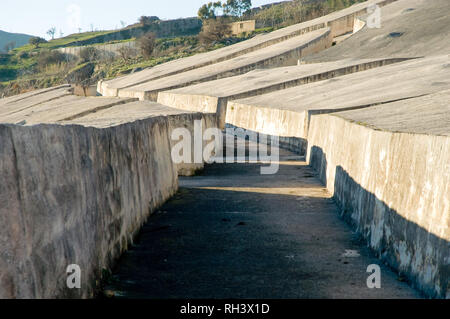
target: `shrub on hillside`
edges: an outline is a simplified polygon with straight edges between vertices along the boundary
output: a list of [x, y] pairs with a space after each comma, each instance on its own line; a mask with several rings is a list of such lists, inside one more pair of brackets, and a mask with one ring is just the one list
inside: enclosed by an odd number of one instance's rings
[[120, 56], [123, 60], [128, 60], [133, 58], [137, 56], [137, 50], [133, 48], [126, 46], [119, 48], [117, 51]]
[[79, 65], [74, 68], [67, 73], [66, 79], [69, 84], [86, 85], [90, 84], [91, 77], [94, 72], [95, 68], [95, 64], [91, 62], [87, 62]]
[[38, 66], [40, 69], [44, 69], [49, 66], [51, 65], [60, 64], [67, 61], [67, 57], [66, 54], [59, 52], [61, 51], [55, 50], [44, 50], [39, 53], [37, 63], [38, 61]]
[[156, 44], [156, 36], [153, 32], [150, 32], [146, 33], [138, 39], [138, 46], [140, 50], [140, 52], [144, 57], [145, 58], [150, 58], [152, 55], [154, 51]]
[[141, 16], [139, 19], [139, 23], [143, 26], [147, 26], [155, 22], [161, 20], [156, 16]]
[[100, 57], [100, 53], [96, 48], [92, 47], [86, 47], [80, 50], [80, 59], [84, 62], [90, 62], [98, 60]]
[[22, 59], [28, 59], [29, 57], [29, 53], [25, 51], [21, 51], [18, 55], [19, 58]]

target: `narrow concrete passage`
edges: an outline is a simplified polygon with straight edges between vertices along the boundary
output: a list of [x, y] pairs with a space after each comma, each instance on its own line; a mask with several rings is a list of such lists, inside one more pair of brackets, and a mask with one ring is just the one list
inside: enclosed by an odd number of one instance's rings
[[420, 297], [418, 293], [403, 282], [392, 272], [382, 265], [381, 289], [367, 289], [367, 265], [380, 263], [351, 230], [338, 216], [337, 208], [330, 196], [300, 156], [281, 150], [279, 174], [269, 176], [260, 175], [261, 163], [245, 164], [210, 164], [199, 176], [181, 179], [179, 193], [152, 216], [143, 229], [135, 246], [123, 256], [105, 290], [105, 294], [121, 298], [335, 298], [413, 298]]

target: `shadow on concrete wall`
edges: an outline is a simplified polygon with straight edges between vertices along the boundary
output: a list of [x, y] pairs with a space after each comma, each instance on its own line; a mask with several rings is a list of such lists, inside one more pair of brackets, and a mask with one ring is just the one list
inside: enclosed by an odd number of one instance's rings
[[[336, 166], [333, 198], [338, 206], [341, 217], [351, 225], [362, 237], [378, 258], [385, 262], [409, 282], [413, 286], [432, 298], [448, 298], [450, 291], [449, 283], [450, 273], [450, 242], [431, 233], [419, 225], [408, 220], [395, 210], [391, 208], [374, 194], [363, 188], [358, 182], [354, 180], [342, 166]], [[327, 185], [327, 159], [321, 147], [313, 146], [310, 152], [310, 165], [319, 175], [321, 181]]]
[[[302, 156], [306, 156], [307, 147], [308, 143], [306, 139], [298, 137], [292, 136], [281, 136], [275, 135], [265, 134], [255, 131], [247, 129], [243, 130], [251, 136], [245, 136], [245, 139], [248, 140], [254, 141], [259, 143], [263, 143], [261, 137], [266, 135], [267, 139], [267, 144], [270, 145], [272, 138], [278, 138], [279, 142], [279, 147], [297, 154]], [[236, 129], [243, 129], [227, 123], [225, 126], [225, 129], [229, 128]], [[251, 138], [255, 136], [258, 138]]]

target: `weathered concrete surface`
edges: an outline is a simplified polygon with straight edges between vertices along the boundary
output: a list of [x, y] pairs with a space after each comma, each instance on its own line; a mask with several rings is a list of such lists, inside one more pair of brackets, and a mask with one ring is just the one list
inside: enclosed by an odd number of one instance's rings
[[320, 177], [341, 208], [341, 214], [355, 226], [378, 256], [405, 275], [418, 288], [431, 297], [450, 298], [450, 105], [450, 91], [429, 96], [382, 105], [367, 109], [312, 116], [308, 138], [308, 161], [319, 173]]
[[[22, 298], [91, 297], [103, 269], [108, 269], [132, 241], [133, 237], [151, 212], [177, 191], [177, 171], [171, 160], [168, 130], [169, 123], [166, 117], [154, 117], [142, 121], [101, 129], [89, 128], [78, 126], [40, 125], [26, 127], [0, 123], [0, 203], [0, 288], [0, 298]], [[82, 289], [68, 290], [66, 284], [67, 276], [66, 269], [71, 264], [80, 265], [82, 272]]]
[[137, 100], [132, 98], [124, 99], [116, 98], [92, 97], [88, 98], [71, 95], [59, 95], [56, 99], [47, 93], [40, 95], [43, 101], [36, 102], [37, 98], [33, 97], [5, 106], [0, 106], [0, 122], [5, 123], [11, 123], [25, 125], [33, 125], [43, 123], [56, 123], [68, 120], [117, 105], [122, 105]]
[[381, 28], [364, 28], [343, 42], [329, 49], [315, 55], [303, 59], [308, 62], [319, 62], [332, 61], [349, 58], [403, 57], [414, 57], [448, 53], [450, 49], [450, 2], [446, 0], [400, 0], [381, 8]]
[[59, 90], [63, 88], [70, 91], [71, 87], [69, 84], [65, 84], [67, 85], [64, 85], [48, 88], [37, 90], [27, 92], [22, 94], [0, 99], [0, 106], [14, 102], [34, 96], [36, 96], [56, 90]]
[[301, 153], [305, 153], [308, 134], [308, 125], [311, 114], [335, 112], [355, 108], [362, 108], [377, 104], [438, 92], [450, 88], [449, 68], [450, 56], [438, 56], [430, 58], [416, 59], [387, 66], [301, 86], [244, 99], [228, 102], [226, 122], [231, 125], [266, 134], [280, 136], [280, 143], [284, 146]]
[[361, 123], [365, 126], [380, 130], [396, 132], [445, 136], [450, 136], [450, 91], [446, 90], [441, 92], [416, 98], [404, 100], [386, 104], [373, 106], [369, 108], [336, 113], [336, 115], [356, 123]]
[[0, 117], [10, 114], [14, 112], [18, 112], [32, 108], [41, 104], [49, 102], [68, 96], [72, 95], [70, 86], [63, 86], [49, 89], [39, 90], [40, 91], [26, 93], [22, 95], [13, 96], [9, 98], [4, 99], [0, 99]]
[[160, 79], [146, 82], [142, 84], [118, 90], [118, 96], [123, 97], [134, 97], [143, 100], [147, 100], [156, 101], [159, 92], [183, 87], [190, 85], [246, 73], [257, 68], [271, 68], [283, 66], [296, 65], [301, 57], [320, 51], [332, 45], [329, 29], [322, 29], [300, 36], [294, 37], [281, 43], [222, 62], [200, 68]]
[[[203, 176], [180, 180], [180, 191], [150, 219], [143, 229], [136, 244], [122, 258], [106, 290], [107, 295], [114, 294], [116, 298], [150, 298], [154, 299], [177, 298], [392, 298], [415, 298], [420, 296], [404, 283], [399, 281], [397, 276], [382, 265], [382, 289], [367, 289], [367, 265], [380, 263], [351, 231], [349, 227], [338, 217], [338, 209], [325, 189], [302, 158], [281, 150], [280, 171], [274, 176], [260, 176], [261, 164], [216, 164], [206, 167]], [[348, 250], [353, 250], [356, 257], [352, 258]]]
[[332, 37], [347, 33], [353, 31], [354, 18], [365, 14], [368, 6], [375, 4], [382, 6], [392, 2], [394, 0], [369, 0], [337, 12], [302, 23], [283, 28], [267, 34], [257, 36], [249, 40], [230, 46], [209, 52], [173, 61], [147, 69], [137, 73], [106, 81], [102, 81], [98, 83], [98, 92], [105, 96], [118, 96], [118, 90], [137, 85], [150, 81], [177, 74], [232, 59], [245, 54], [259, 50], [300, 35], [319, 29], [324, 28], [328, 25], [332, 28]]
[[[133, 98], [101, 97], [92, 97], [88, 98], [76, 96], [64, 87], [44, 92], [40, 94], [21, 98], [16, 102], [0, 103], [0, 123], [5, 123], [25, 125], [48, 124], [75, 124], [100, 128], [109, 127], [113, 125], [119, 125], [155, 116], [167, 116], [169, 120], [169, 138], [175, 128], [187, 128], [193, 137], [195, 121], [200, 121], [202, 135], [207, 128], [217, 128], [216, 114], [211, 114], [179, 110], [151, 102], [132, 103], [138, 100]], [[177, 164], [179, 174], [185, 176], [193, 175], [204, 166], [203, 162], [195, 163], [192, 158], [192, 163], [183, 163]], [[178, 142], [170, 139], [172, 146]]]
[[226, 108], [228, 101], [264, 94], [292, 87], [362, 71], [403, 61], [404, 59], [394, 58], [396, 59], [374, 59], [356, 60], [352, 59], [326, 63], [309, 64], [305, 65], [276, 68], [267, 70], [263, 69], [254, 70], [243, 75], [217, 80], [168, 91], [158, 93], [158, 103], [181, 109], [195, 111], [217, 113], [220, 125], [224, 127], [226, 116]]
[[[113, 106], [98, 112], [92, 112], [84, 116], [68, 121], [62, 122], [62, 124], [77, 124], [85, 126], [90, 126], [102, 128], [110, 126], [111, 124], [118, 125], [155, 116], [167, 116], [169, 123], [169, 136], [172, 149], [179, 142], [171, 138], [175, 129], [186, 128], [189, 132], [191, 137], [195, 136], [195, 122], [197, 121], [202, 124], [198, 129], [202, 137], [207, 128], [217, 128], [217, 121], [216, 114], [212, 114], [179, 110], [149, 101], [143, 102], [134, 102], [123, 105], [119, 105]], [[204, 167], [204, 162], [195, 163], [194, 153], [191, 154], [191, 163], [181, 163], [176, 165], [178, 174], [184, 176], [191, 176]], [[191, 143], [191, 149], [194, 150], [194, 139], [192, 138]], [[209, 141], [204, 141], [205, 146]]]
[[[133, 237], [151, 213], [175, 193], [178, 187], [178, 173], [188, 173], [200, 167], [193, 167], [188, 164], [174, 165], [171, 155], [172, 147], [171, 132], [178, 127], [185, 127], [192, 132], [195, 120], [201, 121], [204, 128], [215, 127], [216, 116], [172, 109], [155, 103], [137, 102], [132, 99], [106, 98], [84, 98], [70, 95], [65, 87], [38, 92], [0, 101], [0, 204], [0, 298], [57, 298], [64, 297], [83, 298], [92, 297], [104, 270], [109, 268], [133, 241]], [[66, 284], [67, 276], [66, 269], [71, 264], [80, 265], [82, 273], [82, 290], [68, 290]]]

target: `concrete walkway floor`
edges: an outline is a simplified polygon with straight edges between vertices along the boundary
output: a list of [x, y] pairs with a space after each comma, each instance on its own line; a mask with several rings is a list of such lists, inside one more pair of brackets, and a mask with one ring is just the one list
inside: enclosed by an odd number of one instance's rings
[[369, 275], [366, 271], [369, 264], [381, 264], [351, 230], [347, 224], [338, 217], [338, 209], [330, 196], [301, 157], [285, 151], [280, 151], [280, 169], [277, 175], [260, 175], [261, 163], [245, 164], [211, 164], [198, 176], [180, 179], [180, 192], [152, 216], [144, 227], [135, 246], [122, 257], [104, 291], [105, 295], [121, 298], [153, 298], [157, 299], [176, 298], [394, 298], [416, 298], [421, 296], [382, 264], [381, 289], [368, 289], [366, 282]]

